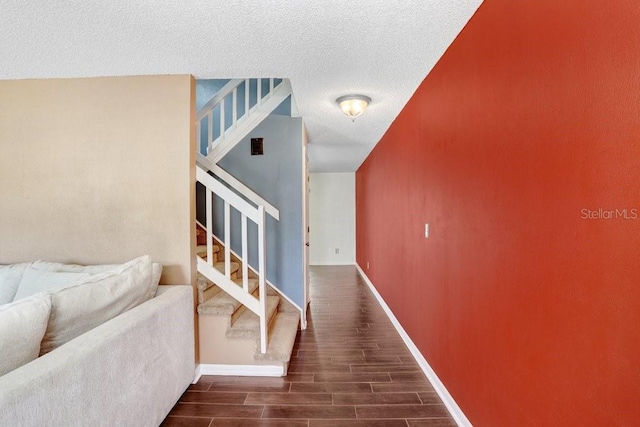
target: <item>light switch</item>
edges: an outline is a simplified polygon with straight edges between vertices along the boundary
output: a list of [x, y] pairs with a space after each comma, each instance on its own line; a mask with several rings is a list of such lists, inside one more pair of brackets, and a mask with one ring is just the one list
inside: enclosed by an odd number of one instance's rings
[[427, 223], [425, 223], [425, 238], [429, 238], [429, 224]]

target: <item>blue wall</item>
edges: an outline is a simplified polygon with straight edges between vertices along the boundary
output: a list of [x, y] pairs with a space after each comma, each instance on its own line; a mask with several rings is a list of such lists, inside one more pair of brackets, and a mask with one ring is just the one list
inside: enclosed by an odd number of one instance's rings
[[196, 111], [198, 111], [230, 80], [228, 79], [202, 79], [200, 80], [196, 80]]
[[291, 96], [290, 94], [270, 115], [274, 115], [291, 116]]
[[[303, 247], [304, 241], [303, 235], [302, 174], [302, 119], [282, 116], [271, 116], [266, 119], [221, 160], [219, 165], [280, 210], [280, 222], [267, 216], [267, 252], [269, 256], [267, 260], [267, 278], [286, 295], [300, 306], [304, 306]], [[264, 137], [264, 156], [254, 156], [250, 155], [250, 138]], [[240, 233], [236, 232], [237, 239], [232, 242], [232, 248], [240, 251]], [[251, 265], [257, 265], [257, 254], [255, 249], [248, 259]], [[239, 218], [233, 226], [240, 230]]]
[[[302, 180], [303, 173], [302, 148], [302, 119], [276, 115], [270, 115], [220, 161], [219, 165], [280, 210], [280, 221], [276, 221], [267, 214], [267, 278], [300, 307], [304, 306], [303, 246], [304, 242], [303, 229]], [[232, 231], [232, 242], [231, 247], [236, 253], [241, 254], [240, 215], [232, 209], [231, 221]], [[224, 234], [223, 225], [223, 202], [219, 199], [214, 197], [214, 233], [222, 238]], [[249, 264], [257, 268], [257, 229], [249, 220]], [[264, 156], [250, 156], [250, 138], [264, 137]], [[199, 188], [198, 220], [204, 224], [205, 216], [203, 189]]]

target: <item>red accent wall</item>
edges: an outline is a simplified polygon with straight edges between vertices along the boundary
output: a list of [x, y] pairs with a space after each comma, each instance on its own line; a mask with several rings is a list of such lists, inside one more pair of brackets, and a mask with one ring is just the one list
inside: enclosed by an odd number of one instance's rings
[[[486, 0], [420, 87], [356, 174], [357, 260], [472, 423], [477, 426], [574, 425], [637, 425], [640, 419], [640, 5], [637, 1], [555, 0]], [[431, 224], [431, 238], [424, 238], [424, 222]]]

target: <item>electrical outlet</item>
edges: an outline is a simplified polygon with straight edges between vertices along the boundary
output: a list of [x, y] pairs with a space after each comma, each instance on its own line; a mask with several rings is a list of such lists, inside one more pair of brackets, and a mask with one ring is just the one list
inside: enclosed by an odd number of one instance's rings
[[339, 248], [335, 248], [335, 254], [339, 254]]
[[367, 266], [366, 264], [367, 270], [368, 270], [370, 266], [369, 262], [367, 262]]

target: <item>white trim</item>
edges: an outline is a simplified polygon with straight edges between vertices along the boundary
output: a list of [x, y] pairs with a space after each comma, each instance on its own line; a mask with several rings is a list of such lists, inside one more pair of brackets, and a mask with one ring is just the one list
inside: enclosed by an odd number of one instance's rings
[[[265, 214], [264, 206], [259, 206], [258, 237], [258, 268], [260, 273], [258, 277], [259, 285], [259, 314], [260, 336], [260, 351], [263, 355], [267, 352], [268, 344], [268, 328], [267, 309], [266, 278], [266, 267]], [[225, 242], [225, 254], [230, 251], [231, 239], [229, 239], [229, 243]], [[248, 265], [248, 257], [242, 261]], [[243, 242], [244, 246], [249, 243]], [[224, 236], [230, 235], [230, 233]]]
[[[285, 299], [294, 307], [301, 312], [301, 319], [307, 317], [302, 315], [303, 311], [301, 307], [293, 301], [270, 281], [266, 279], [266, 284], [276, 291], [279, 295]], [[243, 259], [234, 251], [230, 249], [231, 254], [237, 258], [241, 260]], [[248, 268], [256, 274], [258, 274], [256, 270], [249, 264], [247, 263]], [[196, 224], [201, 228], [206, 230], [206, 227], [202, 225], [199, 221], [196, 220]], [[213, 237], [220, 242], [222, 241], [216, 235], [212, 233]], [[306, 329], [306, 319], [303, 326], [301, 321], [301, 329]], [[353, 265], [352, 263], [348, 265]]]
[[200, 166], [196, 164], [196, 180], [214, 192], [228, 203], [254, 222], [258, 224], [258, 217], [257, 208], [252, 205], [234, 192], [229, 189], [220, 182], [210, 175]]
[[310, 301], [307, 301], [306, 305], [305, 303], [305, 311], [304, 309], [305, 316], [301, 317], [301, 330], [306, 330], [307, 328], [307, 314], [309, 309]]
[[197, 266], [197, 271], [202, 274], [208, 279], [250, 310], [259, 316], [262, 316], [261, 310], [262, 302], [266, 298], [258, 299], [244, 290], [243, 288], [238, 286], [232, 279], [228, 278], [213, 266], [199, 256], [196, 256]]
[[355, 262], [314, 262], [309, 265], [318, 266], [353, 266]]
[[359, 265], [356, 262], [355, 266], [379, 303], [416, 360], [416, 361], [443, 402], [451, 415], [457, 424], [462, 427], [471, 427], [472, 425], [439, 378], [403, 328], [391, 310], [370, 280]]
[[200, 364], [196, 371], [201, 375], [237, 376], [249, 376], [272, 377], [281, 377], [285, 376], [285, 371], [284, 366], [264, 365], [237, 365], [215, 364]]
[[[221, 142], [217, 143], [213, 149], [206, 156], [216, 164], [268, 116], [291, 94], [291, 89], [288, 79], [283, 79], [280, 84], [268, 93], [264, 98], [258, 97], [259, 103], [248, 111], [247, 118], [231, 132], [225, 131], [229, 134], [225, 139], [221, 138]], [[258, 78], [258, 83], [262, 80]], [[221, 107], [221, 112], [225, 111]]]
[[236, 89], [244, 80], [242, 79], [231, 79], [202, 107], [198, 110], [196, 114], [196, 119], [198, 123], [219, 103], [228, 95]]
[[248, 187], [238, 180], [232, 175], [203, 155], [198, 152], [196, 154], [196, 164], [207, 171], [210, 171], [227, 183], [240, 194], [248, 199], [256, 205], [264, 205], [267, 213], [275, 219], [279, 221], [279, 210]]
[[[309, 188], [308, 153], [308, 139], [304, 122], [302, 122], [302, 132], [301, 136], [302, 144], [302, 205], [303, 219], [302, 230], [303, 278], [303, 306], [307, 307], [310, 301], [310, 293], [309, 289], [310, 283], [310, 275], [309, 268], [310, 254], [309, 247], [310, 243], [309, 236], [310, 238], [309, 229], [310, 224], [309, 215]], [[307, 310], [301, 310], [301, 326], [303, 330], [307, 328]]]
[[200, 364], [196, 365], [194, 376], [194, 381], [193, 379], [192, 384], [196, 384], [200, 379], [202, 375], [201, 366]]

